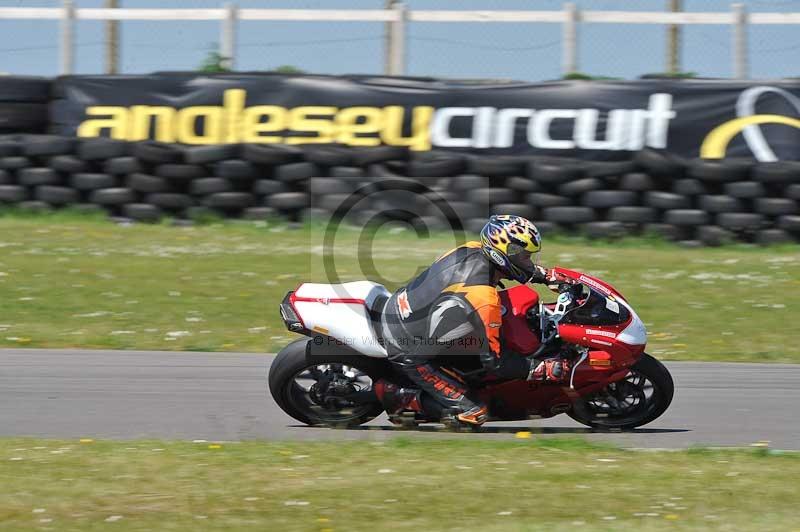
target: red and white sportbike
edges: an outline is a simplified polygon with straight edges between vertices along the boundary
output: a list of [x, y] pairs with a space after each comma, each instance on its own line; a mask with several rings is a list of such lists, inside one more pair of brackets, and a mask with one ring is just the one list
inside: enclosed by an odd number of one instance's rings
[[[674, 386], [667, 368], [645, 352], [646, 330], [641, 320], [619, 292], [604, 281], [569, 269], [555, 268], [562, 277], [573, 281], [561, 283], [556, 303], [542, 303], [533, 288], [523, 285], [500, 291], [503, 314], [501, 348], [511, 356], [540, 357], [557, 355], [573, 359], [569, 381], [561, 384], [520, 380], [502, 380], [482, 372], [477, 356], [440, 356], [437, 362], [449, 372], [460, 377], [489, 407], [489, 421], [507, 421], [552, 416], [563, 413], [586, 426], [609, 429], [630, 429], [645, 425], [663, 414], [672, 401]], [[286, 296], [279, 308], [289, 330], [309, 337], [292, 342], [278, 353], [269, 370], [269, 386], [276, 403], [290, 416], [308, 425], [357, 426], [382, 414], [383, 406], [377, 392], [387, 383], [411, 387], [390, 365], [380, 332], [380, 315], [390, 293], [382, 285], [366, 281], [334, 285], [305, 283]], [[404, 417], [410, 424], [440, 421], [426, 411], [425, 399]]]

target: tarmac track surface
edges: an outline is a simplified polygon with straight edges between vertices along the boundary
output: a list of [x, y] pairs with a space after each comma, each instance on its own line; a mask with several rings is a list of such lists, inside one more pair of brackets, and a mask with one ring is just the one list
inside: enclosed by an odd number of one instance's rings
[[[258, 439], [320, 440], [325, 439], [383, 439], [397, 434], [383, 415], [361, 430], [336, 430], [303, 426], [279, 410], [266, 389], [266, 375], [273, 356], [254, 354], [10, 349], [0, 351], [0, 436], [30, 436], [54, 438], [254, 440]], [[637, 431], [622, 433], [592, 432], [563, 415], [546, 420], [488, 424], [484, 434], [444, 434], [456, 438], [511, 438], [516, 431], [529, 430], [537, 437], [576, 434], [629, 447], [681, 448], [692, 445], [741, 446], [768, 439], [772, 448], [800, 450], [800, 365], [665, 362], [676, 383], [676, 394], [670, 409], [661, 418]], [[433, 427], [425, 427], [405, 436], [442, 437]]]

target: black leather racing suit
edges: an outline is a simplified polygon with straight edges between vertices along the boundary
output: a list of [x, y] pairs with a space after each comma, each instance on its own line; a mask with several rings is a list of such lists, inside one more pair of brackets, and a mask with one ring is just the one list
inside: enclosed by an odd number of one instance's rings
[[407, 285], [396, 291], [387, 302], [382, 317], [382, 331], [390, 361], [421, 389], [429, 394], [445, 409], [464, 412], [482, 406], [457, 377], [444, 371], [430, 360], [438, 355], [471, 354], [479, 356], [483, 367], [489, 371], [507, 378], [526, 378], [530, 369], [528, 361], [519, 357], [502, 358], [500, 346], [501, 307], [497, 289], [501, 276], [492, 262], [484, 255], [479, 242], [470, 242], [445, 254]]

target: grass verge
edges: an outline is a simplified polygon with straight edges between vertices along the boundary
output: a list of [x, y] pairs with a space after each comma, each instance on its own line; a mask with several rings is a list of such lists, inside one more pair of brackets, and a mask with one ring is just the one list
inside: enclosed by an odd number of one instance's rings
[[788, 530], [797, 525], [796, 480], [800, 474], [800, 456], [750, 451], [723, 451], [635, 452], [594, 445], [575, 439], [495, 441], [454, 440], [424, 441], [398, 438], [384, 442], [265, 443], [91, 442], [8, 439], [0, 440], [0, 478], [6, 479], [0, 495], [0, 529], [111, 530], [285, 530], [340, 531], [385, 529], [396, 530], [559, 530], [581, 528], [596, 530]]
[[[155, 225], [120, 226], [66, 212], [34, 217], [0, 216], [0, 347], [61, 347], [265, 352], [278, 350], [292, 338], [280, 321], [276, 304], [302, 281], [327, 282], [333, 271], [340, 280], [355, 280], [367, 277], [385, 281], [392, 290], [456, 243], [452, 235], [441, 233], [422, 239], [412, 232], [389, 228], [368, 237], [357, 228], [342, 228], [336, 236], [328, 269], [322, 261], [324, 225], [307, 225], [293, 230], [281, 223], [223, 223], [184, 228]], [[800, 348], [795, 340], [794, 325], [800, 318], [800, 249], [797, 245], [767, 248], [736, 245], [713, 249], [686, 249], [654, 240], [633, 239], [610, 243], [561, 237], [545, 239], [544, 262], [587, 271], [611, 282], [625, 294], [649, 327], [649, 352], [665, 359], [800, 362]]]

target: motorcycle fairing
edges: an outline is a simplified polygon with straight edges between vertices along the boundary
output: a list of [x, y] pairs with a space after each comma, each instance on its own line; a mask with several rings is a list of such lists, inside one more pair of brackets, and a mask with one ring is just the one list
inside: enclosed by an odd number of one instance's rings
[[[558, 325], [559, 336], [567, 343], [588, 348], [587, 360], [576, 369], [576, 388], [586, 378], [592, 380], [601, 374], [627, 367], [635, 363], [645, 348], [647, 335], [644, 324], [619, 292], [607, 283], [585, 274], [557, 267], [558, 273], [581, 283], [590, 292], [583, 304], [598, 305], [605, 310], [608, 305], [605, 318], [609, 318], [616, 311], [619, 321], [608, 319], [592, 325], [581, 320], [573, 321], [567, 318]], [[528, 316], [528, 311], [538, 304], [538, 297], [533, 289], [521, 284], [500, 293], [501, 303], [505, 309], [501, 333], [504, 347], [522, 355], [534, 352], [539, 345], [541, 331], [536, 330]]]
[[385, 358], [387, 353], [375, 331], [371, 315], [372, 309], [392, 294], [382, 285], [368, 280], [337, 284], [304, 283], [287, 297], [292, 309], [304, 328], [312, 334], [327, 336], [336, 340], [369, 357]]
[[540, 346], [540, 337], [531, 328], [531, 323], [528, 318], [528, 310], [538, 305], [539, 297], [537, 292], [524, 285], [520, 285], [499, 292], [501, 307], [502, 320], [501, 335], [503, 348], [522, 354], [533, 353]]
[[[643, 350], [647, 340], [646, 329], [642, 321], [633, 309], [627, 302], [622, 294], [611, 285], [597, 278], [578, 272], [562, 268], [555, 268], [558, 272], [571, 278], [595, 290], [601, 295], [625, 308], [631, 317], [619, 326], [589, 327], [582, 327], [583, 331], [604, 330], [614, 333], [615, 344], [621, 344], [638, 354]], [[597, 340], [603, 340], [601, 335], [597, 335]], [[567, 326], [563, 324], [560, 329]]]

